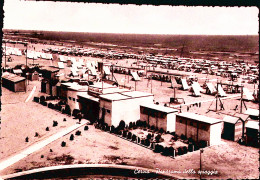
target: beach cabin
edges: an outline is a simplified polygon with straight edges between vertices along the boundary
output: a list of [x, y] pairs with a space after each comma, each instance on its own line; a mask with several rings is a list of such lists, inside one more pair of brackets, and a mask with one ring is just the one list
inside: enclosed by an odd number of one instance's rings
[[39, 73], [36, 71], [34, 71], [34, 72], [30, 74], [30, 80], [33, 81], [38, 81], [39, 79]]
[[99, 98], [92, 96], [87, 93], [83, 92], [80, 92], [76, 95], [78, 96], [79, 108], [79, 109], [83, 115], [84, 118], [90, 120], [92, 122], [96, 121], [99, 117]]
[[250, 118], [254, 120], [259, 120], [259, 109], [255, 109], [247, 108], [247, 111], [246, 109], [245, 114], [249, 115]]
[[4, 72], [2, 75], [2, 86], [14, 92], [25, 92], [26, 90], [26, 86], [25, 81], [26, 79], [24, 77], [18, 76], [14, 74], [8, 72]]
[[244, 131], [244, 121], [240, 117], [230, 116], [228, 115], [223, 118], [222, 136], [223, 139], [225, 139], [233, 141], [237, 141], [241, 138], [243, 137]]
[[176, 129], [175, 133], [179, 136], [184, 135], [188, 138], [192, 138], [195, 142], [205, 141], [209, 145], [217, 145], [221, 143], [221, 133], [222, 121], [219, 119], [211, 118], [206, 116], [200, 115], [193, 113], [188, 112], [184, 112], [176, 115]]
[[259, 133], [259, 123], [260, 122], [256, 121], [250, 120], [252, 121], [247, 121], [245, 125], [246, 129], [246, 144], [250, 146], [257, 147], [259, 147], [259, 141], [258, 143]]
[[142, 104], [140, 107], [140, 120], [142, 121], [146, 121], [150, 126], [154, 126], [156, 128], [161, 129], [161, 127], [164, 131], [175, 132], [176, 117], [176, 113], [178, 113], [178, 110], [176, 109], [171, 108], [162, 106], [160, 105], [156, 105], [153, 103], [149, 104], [145, 103], [147, 104]]
[[117, 127], [122, 119], [125, 123], [127, 125], [131, 122], [135, 122], [140, 119], [140, 105], [146, 103], [153, 103], [154, 98], [153, 94], [136, 91], [132, 91], [130, 92], [126, 92], [100, 95], [100, 104], [99, 119], [103, 120], [106, 123], [110, 126], [112, 126]]

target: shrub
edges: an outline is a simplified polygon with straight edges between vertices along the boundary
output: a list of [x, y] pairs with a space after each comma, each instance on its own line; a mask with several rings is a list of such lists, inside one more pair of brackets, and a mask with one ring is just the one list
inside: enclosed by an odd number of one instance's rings
[[133, 123], [131, 121], [129, 124], [129, 125], [130, 130], [133, 126]]
[[40, 103], [46, 102], [45, 101], [45, 97], [44, 96], [40, 96]]
[[39, 97], [34, 97], [33, 101], [35, 102], [39, 102], [40, 98], [39, 100]]
[[147, 148], [150, 144], [150, 139], [145, 139], [145, 143], [144, 143], [146, 147], [147, 145]]
[[168, 148], [169, 156], [174, 156], [174, 151], [176, 150], [172, 147], [170, 147]]
[[193, 151], [193, 144], [189, 144], [188, 147], [188, 151], [191, 152]]
[[116, 127], [116, 131], [118, 135], [122, 135], [122, 131], [117, 129]]
[[178, 152], [177, 154], [179, 155], [182, 155], [183, 153], [182, 147], [179, 147], [177, 148]]
[[119, 130], [123, 130], [125, 127], [125, 122], [122, 120], [121, 120], [118, 126]]
[[194, 145], [194, 151], [195, 151], [200, 149], [198, 143], [196, 142], [192, 145]]
[[142, 125], [142, 124], [141, 120], [137, 120], [136, 122], [136, 126], [139, 127]]
[[145, 145], [145, 140], [143, 139], [141, 139], [141, 144], [144, 145]]
[[169, 133], [173, 136], [177, 135], [174, 133], [176, 132], [174, 132]]
[[203, 140], [199, 141], [199, 147], [201, 148], [205, 148], [207, 146], [207, 142]]
[[147, 122], [146, 121], [142, 121], [142, 125], [143, 127], [147, 127]]
[[192, 144], [194, 143], [194, 140], [190, 137], [189, 139], [188, 137], [188, 142]]
[[182, 133], [180, 138], [183, 140], [187, 140], [187, 137], [183, 134]]
[[81, 131], [77, 130], [79, 131], [76, 131], [75, 135], [79, 136], [80, 134], [81, 136]]
[[185, 146], [182, 147], [183, 153], [184, 154], [186, 154], [188, 151], [187, 147]]
[[47, 102], [43, 102], [43, 104], [42, 102], [43, 106], [47, 106]]
[[110, 128], [110, 132], [113, 133], [115, 132], [115, 127], [112, 125]]
[[159, 133], [163, 134], [164, 132], [165, 131], [161, 128], [160, 127]]
[[67, 121], [65, 117], [63, 120], [63, 121]]
[[44, 155], [41, 155], [41, 158], [44, 158]]
[[158, 144], [160, 142], [161, 136], [159, 133], [155, 138], [155, 140]]
[[53, 152], [53, 150], [51, 149], [48, 151]]
[[89, 129], [88, 125], [87, 127], [86, 125], [84, 128], [85, 131]]
[[35, 132], [35, 137], [38, 137], [39, 136], [38, 132]]
[[53, 121], [53, 127], [57, 126], [58, 124], [58, 122], [57, 121]]
[[127, 139], [132, 139], [132, 133], [130, 132], [128, 132]]
[[74, 140], [74, 136], [75, 135], [71, 134], [70, 139], [71, 141]]
[[141, 141], [140, 137], [137, 137], [137, 142], [140, 143]]
[[165, 147], [162, 152], [162, 155], [167, 156], [171, 155], [170, 154], [169, 149], [168, 147]]
[[46, 127], [46, 131], [49, 131], [49, 127]]
[[49, 108], [53, 109], [54, 107], [54, 105], [52, 103], [48, 103], [48, 108]]
[[163, 152], [164, 149], [162, 145], [156, 144], [155, 147], [154, 152], [157, 153]]
[[123, 132], [123, 137], [126, 137], [127, 135], [127, 131], [125, 129]]
[[133, 134], [132, 137], [132, 141], [136, 141], [136, 137], [137, 138], [135, 134]]
[[132, 123], [133, 129], [134, 129], [138, 128], [137, 127], [135, 122]]
[[29, 138], [27, 136], [25, 139], [25, 142], [29, 142]]
[[149, 133], [146, 138], [148, 139], [152, 139], [150, 138], [152, 137], [150, 133]]
[[64, 147], [66, 146], [66, 142], [62, 141], [61, 146]]

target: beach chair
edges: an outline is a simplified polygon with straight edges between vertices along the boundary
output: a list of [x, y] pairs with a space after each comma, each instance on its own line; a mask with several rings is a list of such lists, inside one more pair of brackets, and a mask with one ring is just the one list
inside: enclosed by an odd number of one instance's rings
[[189, 88], [188, 84], [187, 83], [186, 79], [181, 79], [182, 87], [183, 90], [188, 90]]
[[110, 75], [111, 73], [109, 68], [107, 67], [109, 66], [104, 66], [103, 68], [104, 72], [106, 75]]
[[220, 83], [217, 88], [218, 88], [217, 92], [218, 90], [218, 95], [221, 97], [226, 97], [227, 96], [225, 92], [221, 86]]
[[196, 97], [200, 97], [201, 96], [200, 89], [196, 84], [192, 84], [191, 88], [194, 96]]
[[131, 74], [133, 78], [134, 81], [140, 81], [140, 77], [138, 76], [137, 72], [131, 72]]
[[206, 93], [208, 94], [215, 95], [217, 92], [216, 88], [214, 87], [212, 83], [206, 83], [207, 88]]
[[246, 97], [246, 98], [243, 99], [250, 101], [254, 100], [253, 93], [250, 92], [247, 88], [243, 88], [243, 95], [247, 96]]

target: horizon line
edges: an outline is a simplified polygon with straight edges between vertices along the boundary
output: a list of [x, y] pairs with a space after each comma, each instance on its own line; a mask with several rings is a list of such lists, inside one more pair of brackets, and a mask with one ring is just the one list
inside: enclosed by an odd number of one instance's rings
[[106, 34], [125, 34], [142, 35], [189, 35], [208, 36], [259, 36], [259, 34], [180, 34], [174, 33], [176, 34], [160, 33], [134, 33], [114, 32], [88, 32], [76, 31], [72, 31], [62, 30], [64, 31], [58, 30], [44, 30], [28, 29], [4, 29], [4, 28], [1, 30], [12, 30], [29, 31], [39, 31], [56, 32], [62, 32], [79, 33], [89, 33]]

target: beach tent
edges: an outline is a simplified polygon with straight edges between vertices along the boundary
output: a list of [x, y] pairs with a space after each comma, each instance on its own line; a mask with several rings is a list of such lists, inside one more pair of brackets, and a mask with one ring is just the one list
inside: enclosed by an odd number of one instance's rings
[[247, 97], [243, 99], [245, 99], [249, 101], [250, 101], [254, 100], [253, 93], [248, 90], [248, 89], [244, 87], [243, 90], [243, 95], [244, 95]]
[[132, 78], [133, 76], [134, 81], [140, 81], [141, 80], [137, 73], [138, 72], [131, 72]]
[[110, 75], [111, 73], [108, 66], [104, 66], [103, 68], [104, 72], [106, 75]]
[[189, 88], [188, 84], [187, 83], [186, 79], [181, 79], [182, 86], [183, 90], [188, 90]]
[[213, 85], [212, 83], [206, 83], [207, 88], [206, 93], [209, 94], [213, 95], [217, 93], [217, 91]]
[[64, 65], [63, 62], [58, 62], [59, 69], [64, 69]]
[[227, 96], [225, 92], [220, 84], [218, 84], [217, 91], [218, 91], [218, 95], [221, 97], [226, 97]]
[[200, 91], [200, 87], [193, 83], [191, 87], [191, 89], [194, 94], [193, 95], [197, 97], [201, 96]]

